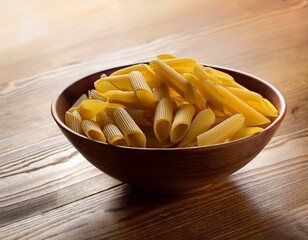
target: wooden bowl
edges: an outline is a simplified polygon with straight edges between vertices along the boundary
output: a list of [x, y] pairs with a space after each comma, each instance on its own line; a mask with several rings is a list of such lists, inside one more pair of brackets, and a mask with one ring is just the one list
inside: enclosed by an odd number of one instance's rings
[[127, 66], [123, 66], [96, 73], [78, 80], [72, 84], [56, 97], [52, 103], [51, 112], [54, 119], [63, 133], [76, 149], [91, 163], [100, 170], [114, 178], [148, 192], [159, 194], [172, 195], [186, 194], [198, 191], [208, 186], [212, 183], [228, 176], [243, 167], [259, 154], [272, 138], [286, 115], [286, 103], [281, 93], [273, 86], [257, 77], [239, 71], [215, 66], [211, 66], [228, 73], [234, 77], [236, 81], [249, 89], [259, 93], [273, 103], [280, 113], [276, 120], [262, 132], [252, 136], [234, 141], [211, 146], [184, 148], [160, 148], [156, 149], [150, 148], [145, 149], [139, 148], [114, 146], [108, 144], [90, 140], [83, 136], [74, 132], [65, 125], [64, 121], [65, 113], [79, 97], [90, 89], [94, 88], [93, 84], [100, 76], [103, 73], [109, 74], [117, 70]]

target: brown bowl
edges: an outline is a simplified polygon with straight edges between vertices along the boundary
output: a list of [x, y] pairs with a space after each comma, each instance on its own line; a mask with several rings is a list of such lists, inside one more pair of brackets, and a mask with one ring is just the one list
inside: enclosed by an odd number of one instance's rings
[[90, 140], [83, 136], [74, 132], [65, 125], [64, 121], [65, 113], [82, 94], [93, 88], [93, 83], [99, 78], [102, 73], [108, 74], [127, 66], [123, 66], [96, 73], [81, 79], [75, 82], [68, 87], [58, 96], [54, 100], [51, 107], [51, 112], [54, 119], [63, 133], [76, 149], [91, 163], [100, 170], [114, 178], [148, 192], [169, 195], [175, 195], [191, 193], [198, 191], [208, 186], [212, 183], [228, 176], [243, 167], [259, 154], [272, 138], [286, 115], [286, 104], [285, 100], [279, 91], [273, 86], [257, 77], [239, 71], [215, 66], [211, 66], [228, 73], [234, 77], [236, 81], [249, 89], [259, 93], [273, 103], [280, 113], [278, 117], [262, 132], [246, 138], [211, 146], [184, 148], [148, 148], [144, 149], [140, 148], [113, 146], [108, 144]]

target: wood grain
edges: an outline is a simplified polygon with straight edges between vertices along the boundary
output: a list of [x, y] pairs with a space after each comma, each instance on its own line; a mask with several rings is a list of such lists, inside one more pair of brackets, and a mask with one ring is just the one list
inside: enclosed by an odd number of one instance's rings
[[[245, 0], [227, 1], [171, 1], [106, 1], [69, 1], [5, 0], [0, 2], [0, 108], [0, 239], [307, 239], [308, 219], [308, 123], [308, 41], [308, 2], [303, 0], [285, 1], [280, 0], [262, 1]], [[256, 159], [229, 178], [219, 182], [207, 191], [180, 198], [163, 198], [142, 193], [105, 175], [84, 160], [60, 133], [50, 114], [51, 101], [59, 91], [77, 79], [92, 73], [115, 66], [147, 60], [162, 52], [169, 52], [179, 56], [193, 57], [204, 63], [220, 65], [245, 71], [265, 79], [279, 89], [285, 95], [288, 105], [288, 113], [282, 126], [272, 141]]]

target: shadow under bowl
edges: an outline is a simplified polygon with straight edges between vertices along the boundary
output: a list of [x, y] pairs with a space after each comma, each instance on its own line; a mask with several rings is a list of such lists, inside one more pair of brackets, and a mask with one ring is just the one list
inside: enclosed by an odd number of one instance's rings
[[127, 66], [123, 66], [99, 72], [83, 78], [73, 83], [57, 96], [52, 103], [51, 110], [52, 116], [63, 133], [75, 148], [92, 164], [103, 172], [114, 178], [150, 193], [169, 195], [178, 195], [192, 193], [200, 190], [219, 180], [228, 176], [240, 169], [256, 157], [272, 138], [286, 115], [286, 101], [280, 92], [274, 87], [265, 81], [254, 76], [236, 70], [214, 66], [210, 66], [227, 73], [233, 76], [236, 81], [240, 84], [251, 90], [259, 93], [273, 103], [279, 112], [279, 116], [262, 132], [246, 138], [226, 143], [202, 147], [180, 148], [145, 148], [121, 147], [91, 140], [81, 135], [74, 132], [65, 125], [65, 113], [81, 95], [94, 88], [94, 82], [104, 73], [108, 75], [117, 70]]

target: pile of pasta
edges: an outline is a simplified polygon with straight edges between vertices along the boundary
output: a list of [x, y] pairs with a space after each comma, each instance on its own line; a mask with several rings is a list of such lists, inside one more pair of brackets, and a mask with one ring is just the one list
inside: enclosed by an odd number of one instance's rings
[[188, 147], [209, 145], [227, 142], [252, 135], [260, 132], [277, 117], [279, 113], [273, 104], [259, 94], [248, 89], [237, 83], [229, 74], [210, 67], [205, 67], [192, 58], [182, 58], [167, 54], [162, 54], [147, 64], [138, 64], [118, 70], [108, 76], [104, 74], [94, 84], [94, 88], [88, 91], [88, 95], [83, 94], [65, 114], [65, 122], [70, 129], [91, 139], [115, 145], [145, 148]]

